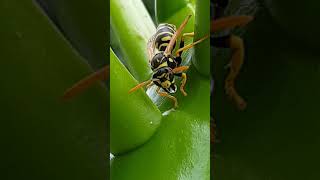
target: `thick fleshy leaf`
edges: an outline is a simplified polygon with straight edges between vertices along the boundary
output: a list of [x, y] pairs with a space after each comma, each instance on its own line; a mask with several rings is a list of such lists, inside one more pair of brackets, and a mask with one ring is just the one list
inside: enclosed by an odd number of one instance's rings
[[[208, 180], [210, 177], [210, 131], [209, 127], [210, 113], [210, 78], [205, 76], [200, 75], [192, 64], [190, 68], [187, 72], [188, 78], [186, 88], [188, 96], [184, 97], [178, 91], [175, 95], [179, 103], [179, 108], [165, 112], [161, 124], [156, 133], [152, 136], [148, 142], [136, 149], [128, 153], [116, 157], [112, 160], [111, 167], [111, 178], [116, 180], [119, 179], [136, 179], [147, 180], [151, 179], [158, 180], [166, 179], [170, 180], [183, 179], [187, 180], [192, 179], [201, 179]], [[174, 13], [168, 18], [171, 23], [175, 21], [178, 27], [188, 14], [193, 11], [189, 10], [187, 11], [181, 11]], [[148, 93], [156, 104], [162, 100], [155, 96], [154, 88], [151, 88]], [[172, 103], [169, 99], [165, 105], [160, 105], [160, 108], [165, 111], [172, 107]], [[192, 58], [192, 51], [189, 51], [187, 58]], [[194, 27], [193, 21], [190, 21], [189, 27]], [[205, 50], [202, 52], [206, 53], [209, 52]], [[159, 12], [159, 5], [157, 9]]]
[[178, 0], [173, 2], [172, 0], [156, 0], [156, 9], [155, 7], [156, 12], [156, 16], [157, 24], [164, 23], [162, 22], [174, 24], [178, 26], [182, 23], [181, 22], [185, 19], [186, 16], [191, 14], [192, 16], [184, 30], [184, 32], [193, 32], [194, 27], [194, 23], [195, 5], [194, 1], [186, 0]]
[[[180, 13], [182, 11], [184, 12], [189, 11], [194, 13], [195, 9], [195, 0], [179, 0], [175, 1], [169, 0], [154, 0], [156, 1], [155, 5], [157, 6], [155, 7], [156, 13], [156, 19], [158, 23], [160, 22], [164, 22], [173, 23], [175, 22], [170, 22], [167, 20], [172, 18], [174, 14]], [[179, 23], [183, 21], [181, 20], [180, 20]]]
[[[210, 4], [210, 0], [202, 0], [196, 2], [196, 9], [197, 15], [195, 18], [195, 34], [194, 41], [209, 35], [210, 33], [210, 6], [207, 5]], [[192, 61], [199, 73], [204, 75], [209, 77], [210, 73], [210, 61], [211, 63], [210, 54], [210, 42], [209, 37], [207, 40], [195, 46], [195, 57]]]
[[121, 156], [117, 156], [112, 160], [111, 167], [111, 179], [117, 180], [119, 179], [164, 180], [162, 179], [174, 180], [179, 179], [184, 180], [197, 179], [210, 180], [210, 136], [209, 121], [210, 117], [209, 110], [210, 104], [209, 91], [210, 83], [209, 79], [200, 76], [194, 68], [189, 79], [190, 83], [188, 86], [192, 90], [187, 97], [182, 97], [178, 96], [180, 106], [177, 110], [169, 111], [165, 113], [159, 128], [153, 137], [145, 144], [139, 148], [131, 152]]
[[155, 31], [155, 27], [146, 9], [141, 0], [134, 0], [130, 1], [124, 0], [110, 0], [110, 20], [111, 26], [115, 40], [119, 42], [119, 45], [123, 58], [122, 60], [129, 70], [137, 80], [142, 81], [149, 80], [151, 72], [147, 56], [147, 43], [149, 39]]
[[157, 107], [152, 102], [146, 94], [140, 89], [133, 93], [128, 93], [129, 90], [137, 84], [137, 82], [111, 50], [110, 52], [111, 72], [110, 83], [110, 104], [111, 102], [110, 117], [111, 120], [110, 125], [110, 152], [114, 154], [124, 153], [137, 147], [144, 143], [153, 135], [160, 123], [161, 118], [161, 114]]

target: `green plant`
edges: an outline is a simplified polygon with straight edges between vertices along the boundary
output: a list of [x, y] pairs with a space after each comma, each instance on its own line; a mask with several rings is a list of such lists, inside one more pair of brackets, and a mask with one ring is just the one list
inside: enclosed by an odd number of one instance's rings
[[[187, 179], [209, 179], [210, 163], [210, 131], [209, 127], [210, 113], [210, 78], [208, 74], [210, 66], [203, 66], [209, 63], [209, 40], [194, 49], [185, 55], [186, 63], [192, 58], [191, 68], [188, 72], [188, 79], [186, 89], [188, 96], [184, 97], [179, 93], [175, 93], [179, 103], [179, 109], [166, 111], [172, 107], [172, 102], [157, 96], [152, 87], [146, 94], [142, 89], [132, 94], [126, 93], [140, 81], [144, 81], [150, 78], [151, 72], [148, 64], [146, 47], [147, 41], [155, 31], [155, 26], [140, 0], [129, 1], [123, 0], [110, 0], [111, 10], [112, 47], [116, 54], [111, 51], [111, 93], [111, 147], [112, 153], [117, 154], [112, 160], [111, 167], [111, 179], [115, 180], [120, 179], [160, 179]], [[189, 13], [193, 16], [184, 32], [191, 32], [195, 28], [196, 38], [209, 34], [209, 1], [173, 1], [164, 0], [155, 2], [157, 23], [164, 22], [179, 25]]]

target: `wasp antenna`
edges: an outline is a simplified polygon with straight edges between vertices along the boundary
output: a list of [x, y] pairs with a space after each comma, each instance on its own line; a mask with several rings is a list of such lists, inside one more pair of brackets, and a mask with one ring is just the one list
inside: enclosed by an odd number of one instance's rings
[[209, 38], [210, 35], [208, 35], [204, 36], [204, 37], [200, 39], [195, 42], [193, 42], [193, 43], [183, 47], [184, 48], [181, 48], [176, 51], [176, 55], [177, 55], [182, 51], [184, 51], [191, 48], [197, 44], [198, 44], [208, 38]]
[[90, 75], [81, 80], [65, 91], [64, 95], [62, 96], [62, 100], [66, 100], [70, 99], [75, 96], [82, 92], [91, 86], [91, 85], [100, 80], [103, 81], [108, 79], [109, 77], [109, 65], [106, 66]]
[[211, 28], [210, 28], [212, 33], [215, 32], [223, 30], [228, 28], [232, 28], [238, 26], [243, 26], [247, 24], [251, 21], [253, 20], [253, 16], [248, 16], [242, 15], [244, 16], [232, 16], [226, 17], [211, 21]]
[[139, 84], [131, 89], [130, 89], [128, 93], [131, 93], [139, 89], [148, 84], [152, 82], [152, 80], [148, 80], [148, 81], [143, 82]]
[[177, 38], [182, 32], [182, 31], [185, 27], [187, 23], [191, 17], [193, 15], [188, 15], [185, 20], [184, 20], [180, 26], [176, 31], [174, 35], [172, 37], [169, 43], [164, 52], [164, 56], [165, 54], [166, 56], [171, 54], [172, 50]]

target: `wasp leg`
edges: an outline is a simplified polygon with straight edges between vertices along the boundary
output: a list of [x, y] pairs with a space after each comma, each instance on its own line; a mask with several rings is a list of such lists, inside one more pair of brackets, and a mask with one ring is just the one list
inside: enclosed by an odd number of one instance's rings
[[182, 76], [181, 86], [180, 84], [180, 89], [181, 93], [185, 96], [187, 96], [187, 94], [184, 89], [187, 79], [187, 77], [186, 73], [182, 73], [181, 78]]
[[198, 44], [203, 41], [209, 37], [209, 35], [207, 35], [202, 38], [198, 40], [197, 41], [185, 46], [181, 48], [176, 51], [176, 56], [179, 56], [180, 52], [184, 51], [191, 48], [197, 44]]
[[147, 89], [154, 85], [153, 81], [151, 81], [146, 87]]
[[[187, 37], [194, 37], [194, 32], [189, 32], [191, 33], [184, 33], [181, 38], [181, 40], [185, 41], [184, 40], [184, 38]], [[181, 46], [180, 45], [180, 47], [181, 47]], [[182, 47], [183, 47], [183, 46], [182, 45]]]
[[247, 24], [251, 21], [253, 20], [253, 16], [229, 16], [227, 17], [221, 18], [214, 20], [211, 21], [210, 29], [211, 33], [217, 32], [225, 29], [232, 28], [238, 26], [243, 26]]
[[[180, 43], [179, 48], [183, 48], [184, 47], [184, 43], [185, 37], [194, 37], [194, 32], [189, 32], [191, 33], [184, 33], [181, 38], [180, 41]], [[180, 57], [183, 51], [178, 52], [180, 53], [176, 53], [176, 57]]]
[[91, 86], [96, 82], [100, 80], [103, 81], [108, 79], [109, 77], [109, 65], [106, 66], [90, 75], [81, 80], [65, 91], [65, 92], [62, 97], [63, 100], [66, 100], [70, 99], [84, 91]]
[[152, 81], [153, 80], [150, 80], [140, 83], [136, 86], [129, 90], [128, 93], [131, 93], [139, 89], [140, 88], [141, 88], [146, 85], [151, 83]]
[[182, 79], [181, 83], [180, 88], [181, 93], [185, 96], [187, 96], [187, 94], [184, 89], [187, 79], [187, 77], [186, 73], [180, 73], [184, 71], [185, 71], [190, 67], [188, 66], [181, 66], [179, 67], [178, 67], [174, 69], [173, 70], [174, 74], [177, 76], [181, 77]]
[[156, 91], [160, 96], [166, 97], [171, 99], [174, 103], [174, 108], [177, 108], [178, 107], [178, 103], [176, 98], [175, 97], [170, 95], [166, 92], [160, 92], [160, 87], [158, 87]]
[[239, 109], [243, 110], [246, 106], [246, 103], [241, 96], [239, 96], [234, 86], [234, 82], [240, 70], [243, 63], [244, 55], [244, 47], [242, 39], [239, 37], [231, 34], [230, 39], [230, 47], [233, 51], [233, 52], [230, 63], [230, 71], [225, 81], [225, 90], [227, 95], [233, 100], [234, 100], [237, 105]]
[[187, 79], [187, 77], [186, 73], [175, 73], [174, 75], [181, 77], [182, 79], [181, 83], [180, 88], [181, 93], [185, 96], [187, 96], [187, 94], [184, 89]]

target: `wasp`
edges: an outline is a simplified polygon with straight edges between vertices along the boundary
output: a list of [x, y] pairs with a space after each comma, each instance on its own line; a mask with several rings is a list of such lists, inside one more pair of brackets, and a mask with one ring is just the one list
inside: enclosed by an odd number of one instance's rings
[[148, 55], [150, 66], [153, 72], [151, 79], [141, 83], [129, 90], [129, 94], [145, 86], [148, 88], [154, 85], [158, 86], [156, 92], [161, 96], [166, 97], [172, 100], [174, 104], [174, 108], [178, 108], [178, 102], [176, 98], [169, 94], [174, 94], [177, 90], [177, 86], [175, 83], [175, 78], [176, 76], [181, 78], [180, 90], [183, 95], [188, 96], [184, 89], [187, 80], [187, 76], [185, 72], [190, 66], [181, 66], [182, 59], [181, 56], [183, 52], [191, 48], [197, 44], [205, 40], [209, 35], [202, 38], [188, 45], [184, 46], [185, 37], [193, 37], [195, 32], [186, 33], [182, 34], [180, 41], [179, 48], [175, 53], [175, 55], [172, 55], [175, 47], [177, 43], [177, 39], [186, 25], [191, 16], [192, 15], [188, 15], [177, 30], [176, 26], [172, 24], [166, 23], [159, 24], [154, 35], [150, 38], [147, 44]]
[[[238, 94], [235, 88], [235, 80], [238, 75], [244, 61], [244, 45], [243, 41], [240, 37], [233, 34], [222, 35], [224, 36], [214, 37], [211, 38], [211, 42], [214, 47], [221, 48], [228, 48], [232, 49], [232, 56], [229, 65], [230, 71], [226, 78], [225, 83], [225, 91], [229, 98], [234, 101], [239, 109], [242, 110], [246, 108], [246, 103], [244, 99]], [[228, 4], [228, 0], [212, 0], [211, 3], [213, 7], [213, 18], [211, 21], [211, 33], [213, 33], [227, 29], [233, 28], [237, 26], [243, 26], [247, 24], [254, 19], [252, 16], [247, 16], [243, 15], [239, 16], [231, 16], [223, 17], [223, 13]]]

